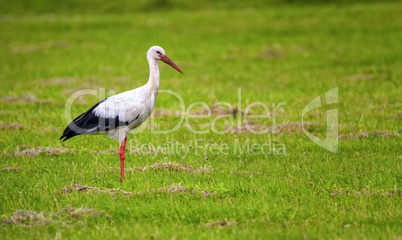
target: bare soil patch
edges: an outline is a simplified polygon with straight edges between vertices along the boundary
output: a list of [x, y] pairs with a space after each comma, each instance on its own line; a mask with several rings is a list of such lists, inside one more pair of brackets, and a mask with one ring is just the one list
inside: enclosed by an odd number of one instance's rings
[[382, 80], [386, 79], [386, 75], [379, 75], [371, 74], [365, 73], [367, 74], [361, 73], [363, 74], [356, 74], [349, 77], [349, 80], [352, 81], [370, 81], [378, 79], [378, 80]]
[[331, 196], [339, 196], [343, 195], [354, 196], [358, 197], [361, 196], [373, 196], [388, 197], [392, 197], [397, 196], [402, 197], [402, 190], [398, 189], [393, 190], [381, 191], [369, 191], [365, 190], [359, 191], [353, 191], [342, 189], [336, 189], [330, 191]]
[[18, 123], [7, 123], [0, 121], [0, 128], [3, 130], [17, 130], [22, 128], [22, 124]]
[[118, 154], [119, 152], [119, 150], [115, 149], [110, 149], [106, 150], [92, 150], [93, 153], [100, 154]]
[[4, 167], [6, 168], [1, 168], [1, 171], [6, 172], [11, 172], [18, 171], [24, 169], [21, 167]]
[[51, 103], [51, 101], [49, 100], [40, 99], [38, 98], [34, 95], [23, 95], [21, 96], [8, 96], [2, 97], [2, 100], [9, 103], [23, 102], [30, 103]]
[[46, 42], [45, 42], [37, 44], [29, 44], [29, 45], [13, 47], [11, 50], [11, 53], [16, 54], [20, 54], [31, 53], [39, 51], [46, 49], [59, 48], [65, 48], [70, 46], [71, 44], [70, 42], [66, 41], [48, 41]]
[[402, 112], [400, 112], [391, 116], [394, 116], [392, 117], [398, 118], [402, 118]]
[[155, 117], [162, 116], [166, 117], [173, 116], [181, 116], [182, 114], [183, 113], [177, 110], [172, 110], [160, 108], [157, 109], [153, 111], [155, 112], [153, 113]]
[[66, 84], [70, 84], [77, 81], [77, 78], [54, 78], [52, 79], [43, 79], [42, 82], [46, 84], [61, 85]]
[[[84, 192], [90, 194], [102, 194], [107, 193], [114, 197], [118, 195], [128, 196], [130, 197], [136, 195], [142, 195], [145, 193], [140, 191], [136, 192], [129, 192], [124, 190], [118, 189], [110, 189], [106, 188], [98, 187], [87, 186], [79, 184], [73, 184], [73, 185], [65, 187], [59, 190], [60, 193], [67, 194], [71, 193], [75, 191], [80, 192]], [[192, 190], [179, 184], [176, 184], [165, 187], [155, 188], [154, 187], [151, 191], [155, 193], [163, 193], [168, 192], [172, 194], [182, 194], [187, 193], [192, 195], [199, 194], [205, 198], [206, 198], [216, 194], [214, 193], [202, 190]]]
[[226, 132], [237, 134], [250, 133], [256, 133], [256, 132], [260, 133], [264, 132], [268, 133], [285, 134], [304, 134], [303, 127], [307, 132], [317, 127], [321, 126], [321, 124], [316, 122], [303, 122], [305, 123], [297, 122], [293, 122], [278, 124], [272, 126], [259, 124], [252, 121], [248, 121], [239, 126], [231, 126], [226, 128]]
[[202, 108], [201, 110], [195, 111], [190, 113], [190, 115], [207, 115], [209, 114], [217, 116], [228, 115], [238, 115], [236, 114], [244, 115], [245, 113], [245, 112], [238, 108], [231, 105], [226, 108], [224, 107], [221, 106], [223, 105], [215, 104], [217, 105], [210, 106], [207, 108]]
[[92, 193], [108, 193], [113, 196], [116, 196], [117, 194], [128, 195], [133, 195], [133, 192], [130, 192], [119, 189], [110, 189], [98, 187], [87, 186], [79, 184], [73, 184], [73, 185], [65, 187], [64, 188], [60, 190], [60, 192], [66, 194], [70, 193], [74, 191]]
[[369, 132], [356, 133], [342, 134], [337, 137], [340, 139], [357, 138], [361, 138], [378, 137], [399, 137], [399, 133], [397, 132], [393, 132], [382, 130], [381, 131]]
[[234, 222], [229, 222], [231, 221], [222, 220], [224, 221], [217, 221], [208, 223], [203, 226], [208, 227], [224, 227], [231, 226], [235, 224]]
[[44, 147], [33, 148], [31, 149], [26, 146], [20, 146], [14, 149], [14, 151], [15, 155], [20, 156], [24, 156], [33, 157], [37, 156], [41, 154], [52, 155], [59, 155], [67, 153], [73, 153], [75, 152], [71, 149], [63, 148], [62, 147], [58, 148]]
[[13, 214], [13, 216], [6, 218], [1, 221], [2, 224], [11, 224], [21, 226], [25, 226], [46, 225], [50, 224], [61, 225], [70, 224], [77, 220], [84, 221], [97, 216], [101, 216], [112, 217], [105, 212], [94, 209], [84, 208], [64, 208], [56, 212], [40, 212], [25, 210], [16, 210]]
[[248, 176], [254, 176], [261, 175], [261, 173], [259, 172], [253, 172], [246, 171], [242, 172], [236, 172], [232, 173], [233, 175]]
[[200, 167], [196, 168], [192, 166], [188, 165], [184, 165], [174, 162], [169, 162], [165, 163], [156, 163], [152, 165], [148, 166], [145, 166], [139, 169], [142, 171], [152, 170], [165, 169], [172, 171], [184, 172], [193, 173], [207, 173], [211, 172], [211, 169], [206, 167]]
[[205, 198], [215, 195], [215, 193], [210, 192], [203, 190], [192, 190], [180, 184], [174, 184], [166, 187], [162, 187], [158, 189], [154, 189], [154, 192], [160, 192], [158, 193], [168, 192], [172, 194], [179, 194], [188, 193], [192, 195], [198, 194], [202, 194], [200, 195]]
[[284, 57], [285, 55], [284, 53], [278, 50], [274, 49], [267, 49], [267, 50], [263, 52], [260, 56], [261, 58], [266, 59], [276, 59]]
[[[203, 108], [189, 113], [189, 115], [195, 116], [198, 115], [207, 115], [211, 114], [211, 116], [232, 115], [236, 115], [238, 114], [243, 115], [246, 113], [240, 109], [236, 107], [231, 106], [231, 105], [226, 107], [226, 108], [218, 104], [219, 105], [208, 106], [207, 108]], [[172, 110], [160, 108], [154, 111], [154, 116], [166, 116], [164, 117], [173, 116], [181, 116], [186, 114], [177, 110]]]
[[[165, 170], [181, 172], [194, 173], [209, 173], [213, 170], [212, 169], [207, 167], [198, 167], [198, 168], [188, 165], [184, 165], [174, 162], [169, 162], [165, 163], [156, 163], [152, 165], [136, 168], [126, 168], [125, 171], [130, 172], [142, 172], [152, 170]], [[119, 169], [117, 168], [107, 168], [111, 171], [116, 171]]]

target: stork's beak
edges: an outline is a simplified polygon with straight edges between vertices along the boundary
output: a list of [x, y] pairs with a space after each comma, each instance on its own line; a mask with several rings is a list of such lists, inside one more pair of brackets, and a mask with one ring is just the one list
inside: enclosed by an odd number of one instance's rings
[[165, 63], [169, 65], [178, 71], [183, 74], [183, 73], [179, 67], [168, 57], [166, 56], [168, 55], [165, 55], [161, 57], [161, 61], [163, 61]]

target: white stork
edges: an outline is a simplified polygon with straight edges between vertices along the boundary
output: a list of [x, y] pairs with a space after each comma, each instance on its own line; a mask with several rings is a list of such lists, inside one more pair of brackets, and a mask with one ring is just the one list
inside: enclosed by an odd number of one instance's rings
[[149, 64], [150, 74], [148, 82], [144, 85], [138, 88], [121, 93], [107, 98], [96, 104], [87, 111], [75, 118], [66, 128], [60, 138], [65, 141], [75, 136], [86, 134], [101, 134], [109, 136], [121, 142], [120, 153], [120, 181], [123, 182], [124, 178], [124, 170], [125, 150], [127, 138], [130, 131], [139, 126], [150, 116], [154, 108], [155, 103], [159, 86], [160, 77], [159, 73], [158, 62], [160, 60], [168, 64], [181, 73], [183, 73], [180, 69], [171, 59], [166, 56], [164, 49], [158, 46], [152, 46], [147, 53], [147, 59]]

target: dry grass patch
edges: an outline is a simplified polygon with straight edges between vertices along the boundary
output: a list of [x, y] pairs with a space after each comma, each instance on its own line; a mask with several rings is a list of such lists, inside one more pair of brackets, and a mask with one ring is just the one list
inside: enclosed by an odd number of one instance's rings
[[155, 117], [162, 116], [166, 117], [173, 116], [180, 116], [185, 113], [183, 113], [177, 110], [172, 110], [161, 108], [155, 109], [153, 113]]
[[189, 113], [191, 115], [209, 115], [209, 114], [217, 116], [229, 115], [233, 115], [234, 116], [238, 114], [240, 115], [244, 115], [246, 113], [240, 109], [236, 108], [238, 107], [233, 107], [232, 105], [228, 105], [227, 108], [223, 107], [221, 106], [223, 105], [215, 104], [215, 105], [200, 109], [200, 110]]
[[259, 172], [253, 172], [246, 171], [242, 172], [236, 172], [232, 173], [233, 175], [248, 176], [254, 176], [261, 175], [261, 173]]
[[29, 103], [51, 103], [51, 101], [49, 100], [40, 99], [38, 98], [34, 95], [23, 95], [21, 96], [8, 96], [2, 97], [2, 100], [8, 103], [24, 102]]
[[85, 208], [64, 208], [56, 212], [40, 212], [24, 210], [16, 210], [13, 214], [13, 216], [6, 218], [1, 221], [2, 224], [11, 224], [21, 226], [28, 226], [45, 225], [52, 224], [59, 225], [72, 224], [76, 220], [84, 221], [90, 218], [98, 216], [103, 216], [110, 217], [110, 215], [98, 210]]
[[77, 82], [77, 78], [54, 78], [50, 79], [43, 79], [39, 81], [41, 82], [48, 85], [50, 84], [53, 85], [60, 85], [71, 84], [75, 82]]
[[399, 133], [397, 132], [393, 132], [382, 130], [381, 131], [369, 132], [356, 133], [342, 134], [337, 137], [340, 139], [357, 138], [361, 138], [378, 137], [399, 137]]
[[303, 129], [310, 131], [317, 127], [321, 127], [321, 124], [316, 122], [305, 122], [302, 124], [301, 122], [287, 123], [277, 124], [272, 126], [259, 124], [252, 121], [248, 121], [239, 126], [231, 126], [226, 128], [226, 132], [237, 134], [250, 133], [261, 133], [266, 132], [266, 133], [289, 134], [302, 134], [304, 133]]
[[391, 116], [394, 116], [392, 117], [398, 118], [402, 118], [402, 112], [400, 112]]
[[110, 149], [106, 150], [89, 150], [92, 152], [96, 154], [118, 154], [119, 152], [119, 150], [115, 149]]
[[1, 168], [1, 171], [5, 172], [9, 172], [18, 171], [24, 169], [21, 167], [4, 167], [6, 168]]
[[266, 50], [261, 54], [257, 56], [264, 59], [276, 59], [284, 57], [285, 55], [282, 51], [272, 48]]
[[215, 193], [210, 192], [203, 190], [192, 190], [180, 184], [174, 184], [166, 187], [162, 187], [158, 189], [153, 189], [154, 192], [165, 193], [163, 192], [168, 192], [172, 194], [180, 194], [187, 193], [192, 195], [199, 194], [203, 197], [206, 198], [215, 195]]
[[[62, 189], [58, 191], [65, 194], [66, 194], [70, 193], [74, 191], [92, 193], [108, 193], [113, 196], [115, 196], [119, 194], [126, 195], [130, 196], [133, 195], [133, 192], [130, 192], [119, 189], [109, 189], [105, 188], [88, 186], [77, 184], [73, 184], [73, 185], [65, 187]], [[136, 193], [139, 194], [141, 193]]]
[[26, 225], [45, 225], [52, 221], [49, 219], [45, 213], [32, 211], [18, 210], [16, 210], [13, 216], [7, 218], [1, 221], [2, 224]]
[[20, 54], [31, 53], [44, 50], [46, 49], [61, 48], [65, 48], [70, 46], [71, 44], [70, 42], [66, 41], [49, 41], [45, 42], [37, 44], [31, 44], [23, 46], [18, 46], [14, 47], [11, 49], [11, 53], [16, 54]]
[[330, 191], [331, 196], [342, 196], [340, 195], [355, 196], [357, 197], [362, 196], [373, 196], [388, 197], [392, 197], [397, 196], [402, 197], [402, 190], [398, 189], [393, 190], [381, 191], [369, 191], [365, 190], [359, 191], [353, 191], [342, 189], [336, 189]]
[[225, 221], [217, 221], [208, 223], [203, 226], [207, 227], [222, 227], [231, 226], [235, 224], [235, 222], [232, 222], [224, 220]]
[[349, 80], [352, 81], [365, 81], [380, 80], [384, 80], [386, 79], [386, 75], [381, 74], [381, 75], [370, 74], [366, 74], [362, 73], [363, 74], [356, 74], [349, 77]]
[[[187, 113], [192, 116], [199, 115], [208, 115], [217, 116], [228, 115], [232, 115], [234, 116], [238, 114], [243, 115], [245, 114], [245, 112], [238, 108], [231, 105], [227, 105], [227, 107], [223, 107], [222, 105], [216, 104], [215, 105], [206, 107], [203, 108], [192, 112]], [[177, 110], [172, 110], [160, 108], [154, 111], [154, 116], [163, 116], [167, 117], [172, 116], [180, 116], [185, 115], [185, 113]]]
[[170, 162], [166, 163], [157, 163], [149, 166], [145, 166], [139, 169], [142, 171], [152, 170], [165, 169], [172, 171], [184, 172], [193, 173], [207, 173], [211, 172], [211, 169], [206, 167], [200, 167], [196, 168], [192, 166], [186, 165], [182, 165], [178, 163], [174, 162]]
[[10, 124], [0, 121], [0, 128], [3, 130], [17, 130], [22, 128], [22, 124], [18, 123], [8, 123]]
[[[87, 186], [79, 184], [74, 184], [63, 188], [58, 191], [59, 192], [65, 194], [71, 193], [75, 191], [80, 192], [84, 192], [90, 194], [102, 194], [107, 193], [114, 197], [118, 195], [128, 196], [130, 197], [134, 195], [143, 195], [145, 192], [129, 192], [124, 190], [118, 189], [107, 189], [107, 188]], [[216, 194], [207, 191], [201, 190], [192, 190], [179, 184], [175, 185], [176, 184], [165, 187], [155, 188], [151, 189], [151, 192], [156, 193], [165, 193], [167, 192], [173, 194], [180, 194], [187, 193], [192, 195], [199, 194], [204, 198], [209, 197]]]
[[67, 153], [74, 153], [74, 150], [60, 147], [61, 148], [42, 147], [34, 148], [30, 149], [26, 147], [28, 146], [20, 146], [14, 149], [15, 156], [24, 156], [33, 157], [37, 156], [41, 154], [52, 155], [59, 155]]
[[[194, 173], [209, 173], [213, 170], [212, 169], [207, 167], [198, 167], [198, 168], [188, 165], [184, 165], [174, 162], [169, 162], [165, 163], [156, 163], [152, 165], [136, 168], [126, 168], [125, 171], [128, 172], [143, 172], [151, 170], [165, 170], [181, 172]], [[110, 167], [112, 168], [108, 168], [108, 170], [113, 171], [117, 171], [118, 169], [119, 168]]]

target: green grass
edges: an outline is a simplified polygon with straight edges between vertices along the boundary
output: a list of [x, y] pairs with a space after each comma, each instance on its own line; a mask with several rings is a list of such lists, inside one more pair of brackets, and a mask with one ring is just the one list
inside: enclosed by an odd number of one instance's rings
[[[48, 6], [44, 0], [30, 11], [22, 10], [20, 3], [3, 8], [0, 18], [0, 148], [0, 238], [5, 239], [136, 239], [198, 239], [212, 238], [221, 239], [243, 238], [248, 239], [292, 238], [321, 239], [397, 239], [402, 237], [402, 148], [401, 144], [402, 120], [401, 84], [402, 70], [402, 23], [400, 17], [401, 2], [341, 4], [279, 4], [274, 8], [255, 0], [252, 7], [222, 2], [215, 7], [211, 1], [200, 9], [190, 4], [157, 9], [138, 5], [136, 11], [121, 10], [121, 6], [113, 5], [88, 11], [89, 0], [79, 10], [74, 5]], [[243, 110], [251, 103], [262, 102], [268, 104], [270, 113], [279, 103], [285, 102], [276, 119], [277, 123], [300, 123], [303, 108], [316, 97], [335, 87], [339, 87], [339, 136], [339, 152], [332, 153], [312, 142], [307, 136], [295, 129], [274, 134], [217, 134], [211, 131], [205, 134], [194, 134], [184, 125], [169, 134], [157, 134], [148, 129], [130, 134], [126, 168], [140, 168], [160, 163], [173, 162], [195, 168], [206, 167], [211, 172], [199, 173], [161, 169], [127, 172], [125, 183], [119, 184], [118, 155], [112, 152], [98, 153], [94, 151], [118, 150], [118, 143], [104, 136], [86, 136], [74, 138], [64, 143], [57, 141], [67, 123], [64, 118], [65, 102], [74, 91], [89, 89], [120, 92], [141, 86], [149, 78], [145, 54], [151, 45], [161, 45], [186, 74], [182, 75], [161, 63], [161, 89], [174, 91], [181, 96], [187, 109], [193, 102], [203, 102], [211, 106], [217, 102], [226, 102]], [[73, 184], [129, 191], [131, 196], [92, 191], [73, 191], [67, 194], [60, 190]], [[172, 113], [180, 109], [179, 101], [167, 93], [160, 93], [155, 108]], [[313, 110], [307, 117], [307, 121], [322, 123], [309, 131], [324, 138], [325, 110], [331, 107]], [[156, 131], [174, 127], [181, 120], [174, 113], [155, 117]], [[87, 96], [75, 102], [72, 109], [72, 118], [97, 102], [98, 96]], [[239, 146], [270, 144], [287, 154], [240, 151]], [[42, 213], [44, 218], [20, 221], [15, 224], [6, 221], [20, 210]], [[144, 149], [177, 145], [186, 150], [154, 153], [134, 152], [145, 143]], [[190, 119], [190, 125], [196, 130], [212, 130], [207, 126], [216, 116], [205, 119]], [[235, 115], [233, 121], [228, 117], [217, 120], [218, 129], [244, 122], [244, 116]], [[172, 193], [163, 190], [172, 185], [185, 187], [189, 191]], [[75, 214], [56, 214], [63, 209], [77, 209]], [[45, 151], [37, 155], [24, 154], [24, 150], [41, 150]], [[266, 125], [275, 124], [271, 118], [255, 122]], [[228, 151], [217, 151], [214, 146], [229, 145]], [[103, 214], [82, 213], [83, 209], [92, 209]], [[209, 226], [215, 222], [228, 222], [228, 226]], [[263, 109], [255, 107], [253, 113], [263, 113]], [[203, 198], [202, 191], [213, 194]]]

